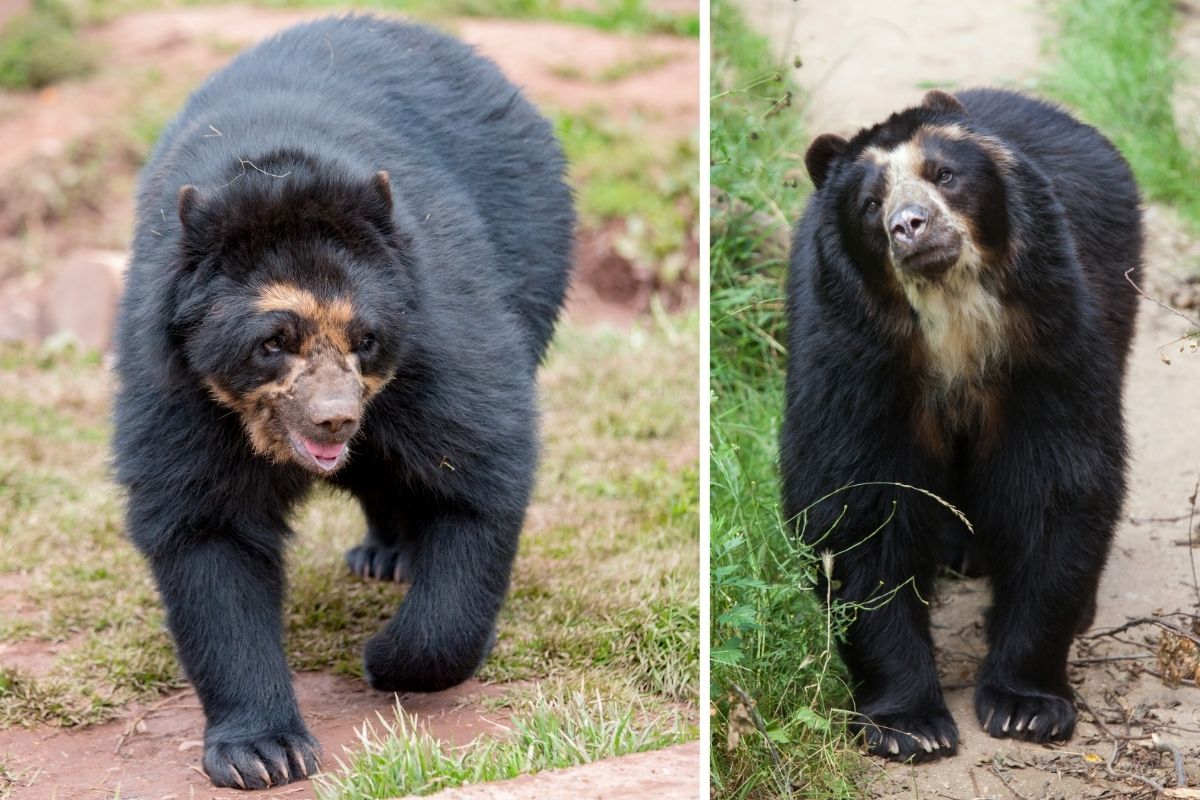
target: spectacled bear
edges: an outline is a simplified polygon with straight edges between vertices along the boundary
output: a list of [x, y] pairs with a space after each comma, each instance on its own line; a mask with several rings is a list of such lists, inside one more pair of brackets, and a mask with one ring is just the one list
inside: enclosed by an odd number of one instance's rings
[[[863, 732], [870, 752], [900, 761], [954, 754], [959, 733], [943, 699], [934, 662], [927, 604], [939, 562], [989, 574], [993, 595], [986, 626], [989, 651], [978, 674], [974, 701], [978, 721], [989, 735], [1043, 742], [1070, 738], [1077, 718], [1065, 667], [1074, 634], [1091, 624], [1097, 589], [1125, 492], [1126, 442], [1122, 413], [1122, 386], [1136, 311], [1136, 293], [1127, 278], [1138, 276], [1142, 241], [1138, 190], [1126, 162], [1102, 135], [1049, 104], [1012, 92], [982, 89], [952, 95], [932, 90], [922, 102], [846, 139], [828, 133], [813, 140], [804, 160], [816, 188], [795, 231], [788, 283], [789, 351], [781, 459], [785, 513], [807, 542], [833, 562], [817, 589], [859, 609], [839, 650], [856, 686], [854, 727]], [[974, 526], [971, 532], [936, 500], [907, 486], [931, 493], [961, 509]]]
[[203, 765], [215, 785], [253, 789], [295, 781], [317, 770], [320, 752], [298, 711], [283, 650], [282, 604], [289, 512], [319, 478], [354, 494], [369, 523], [364, 542], [346, 555], [352, 573], [412, 584], [395, 615], [365, 646], [365, 674], [372, 687], [389, 691], [436, 691], [469, 679], [490, 649], [531, 491], [537, 454], [535, 376], [563, 302], [573, 242], [572, 194], [564, 182], [564, 159], [551, 127], [489, 60], [433, 29], [363, 15], [323, 20], [291, 29], [249, 50], [203, 84], [165, 131], [140, 179], [132, 260], [120, 311], [115, 446], [116, 470], [128, 493], [127, 532], [152, 567], [183, 668], [199, 694], [207, 720]]

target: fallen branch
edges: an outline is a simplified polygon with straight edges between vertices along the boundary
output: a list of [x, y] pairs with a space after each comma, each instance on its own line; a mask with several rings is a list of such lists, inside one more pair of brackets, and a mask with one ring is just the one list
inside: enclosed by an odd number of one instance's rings
[[767, 726], [764, 719], [758, 711], [756, 703], [751, 696], [736, 684], [731, 684], [730, 688], [738, 697], [748, 712], [755, 727], [761, 734], [767, 744], [772, 761], [774, 765], [780, 787], [789, 799], [792, 795], [791, 784], [785, 775], [780, 754], [776, 745], [769, 735]]
[[1153, 743], [1152, 747], [1156, 752], [1165, 753], [1170, 753], [1173, 757], [1176, 779], [1176, 786], [1179, 788], [1187, 788], [1187, 779], [1182, 752], [1177, 746], [1160, 738], [1158, 734], [1154, 733], [1151, 738]]
[[1173, 625], [1158, 617], [1140, 617], [1131, 619], [1125, 623], [1117, 627], [1101, 631], [1081, 637], [1085, 639], [1099, 638], [1112, 635], [1140, 625], [1154, 625], [1183, 638], [1188, 639], [1200, 646], [1200, 636]]

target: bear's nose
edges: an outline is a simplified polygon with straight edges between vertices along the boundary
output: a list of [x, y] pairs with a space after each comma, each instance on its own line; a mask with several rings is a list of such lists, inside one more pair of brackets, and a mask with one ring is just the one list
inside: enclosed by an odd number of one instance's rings
[[354, 426], [358, 423], [359, 404], [351, 398], [336, 397], [322, 400], [314, 403], [309, 410], [310, 421], [315, 425], [332, 434], [340, 434], [344, 428]]
[[914, 204], [903, 207], [892, 214], [889, 219], [889, 229], [893, 240], [910, 246], [926, 229], [930, 214], [928, 209], [922, 206]]

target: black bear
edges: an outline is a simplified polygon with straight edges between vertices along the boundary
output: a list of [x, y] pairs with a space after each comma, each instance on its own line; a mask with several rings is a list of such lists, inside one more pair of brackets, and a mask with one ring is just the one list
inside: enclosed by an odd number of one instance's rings
[[[1122, 413], [1122, 386], [1136, 309], [1135, 288], [1142, 248], [1139, 193], [1126, 161], [1098, 132], [1048, 104], [1013, 92], [981, 89], [958, 93], [929, 92], [922, 103], [846, 139], [826, 134], [813, 141], [804, 160], [816, 188], [795, 231], [788, 283], [789, 356], [781, 457], [785, 515], [833, 567], [817, 590], [859, 607], [840, 650], [855, 685], [855, 723], [872, 753], [901, 761], [954, 754], [959, 733], [942, 697], [932, 651], [927, 603], [940, 562], [989, 574], [994, 598], [986, 620], [989, 651], [978, 675], [974, 704], [978, 720], [989, 735], [1042, 742], [1069, 738], [1077, 718], [1065, 668], [1073, 636], [1092, 622], [1096, 592], [1125, 492], [1126, 445]], [[972, 532], [924, 491], [961, 508], [974, 527]], [[814, 502], [848, 486], [832, 500]]]
[[425, 27], [358, 15], [320, 21], [290, 29], [246, 52], [202, 86], [164, 133], [141, 177], [132, 260], [120, 314], [115, 449], [117, 475], [128, 491], [127, 532], [152, 567], [183, 668], [199, 694], [207, 718], [203, 767], [216, 785], [255, 789], [300, 779], [316, 770], [321, 752], [299, 715], [281, 643], [287, 513], [319, 477], [354, 494], [369, 521], [364, 543], [346, 555], [352, 572], [412, 584], [393, 619], [365, 645], [366, 679], [379, 690], [433, 692], [471, 677], [491, 646], [532, 487], [537, 454], [535, 373], [553, 332], [569, 274], [574, 218], [563, 157], [551, 127], [493, 65], [459, 42]]

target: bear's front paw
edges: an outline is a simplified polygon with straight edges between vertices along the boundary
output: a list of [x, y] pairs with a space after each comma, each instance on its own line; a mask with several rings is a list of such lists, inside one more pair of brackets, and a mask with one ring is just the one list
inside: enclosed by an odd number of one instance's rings
[[362, 544], [348, 550], [345, 557], [348, 568], [354, 574], [363, 578], [404, 583], [411, 580], [407, 554], [401, 547], [390, 547], [368, 544]]
[[301, 725], [298, 730], [270, 731], [255, 733], [211, 733], [207, 736], [203, 761], [204, 769], [216, 787], [247, 789], [261, 789], [285, 784], [310, 777], [318, 771], [322, 754], [319, 744]]
[[924, 761], [953, 755], [957, 752], [958, 733], [956, 724], [946, 707], [942, 706], [906, 712], [859, 713], [851, 724], [851, 730], [863, 732], [868, 750], [871, 754], [897, 761]]
[[981, 681], [976, 689], [975, 706], [978, 719], [984, 731], [992, 737], [1021, 739], [1034, 742], [1063, 741], [1072, 735], [1076, 720], [1076, 710], [1070, 699], [1048, 690], [1031, 688], [1016, 689], [993, 682]]

